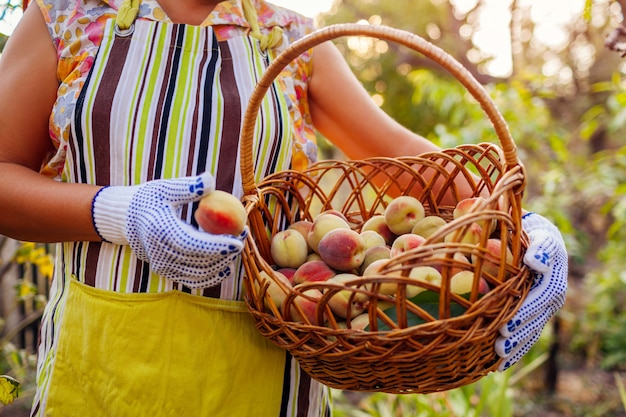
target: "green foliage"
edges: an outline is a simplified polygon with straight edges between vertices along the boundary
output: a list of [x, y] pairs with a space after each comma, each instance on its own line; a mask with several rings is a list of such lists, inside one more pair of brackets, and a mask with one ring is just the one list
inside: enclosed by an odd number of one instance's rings
[[507, 371], [503, 373], [492, 373], [475, 383], [459, 388], [444, 392], [425, 395], [417, 394], [394, 394], [376, 393], [360, 395], [359, 401], [355, 405], [344, 392], [335, 391], [333, 395], [335, 402], [333, 417], [402, 417], [406, 416], [423, 417], [449, 417], [458, 416], [473, 417], [490, 416], [513, 417], [513, 390], [508, 386], [511, 373]]

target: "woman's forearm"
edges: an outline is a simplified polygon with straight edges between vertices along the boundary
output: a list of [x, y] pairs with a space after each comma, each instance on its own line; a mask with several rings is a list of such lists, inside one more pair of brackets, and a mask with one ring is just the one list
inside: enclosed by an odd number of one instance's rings
[[85, 184], [68, 184], [55, 181], [25, 167], [16, 164], [0, 162], [0, 234], [19, 240], [39, 242], [80, 241], [101, 241], [93, 226], [91, 212], [91, 202], [99, 187]]

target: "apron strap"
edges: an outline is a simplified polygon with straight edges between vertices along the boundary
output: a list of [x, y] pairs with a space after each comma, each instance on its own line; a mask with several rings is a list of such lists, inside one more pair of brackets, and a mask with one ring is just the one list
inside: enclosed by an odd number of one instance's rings
[[135, 20], [138, 14], [139, 10], [140, 0], [124, 0], [118, 11], [116, 22], [119, 29], [124, 30], [128, 30], [131, 26]]
[[263, 51], [267, 50], [269, 48], [273, 48], [278, 46], [282, 43], [283, 37], [283, 29], [277, 26], [273, 27], [269, 34], [261, 34], [258, 20], [258, 16], [252, 0], [244, 0], [242, 1], [244, 16], [251, 28], [251, 32], [250, 35], [260, 41], [260, 46]]
[[[244, 16], [250, 25], [251, 31], [250, 35], [260, 41], [260, 46], [263, 51], [279, 46], [282, 42], [283, 38], [283, 29], [275, 25], [268, 34], [262, 34], [259, 27], [258, 16], [252, 0], [242, 0]], [[117, 20], [117, 26], [121, 32], [125, 32], [131, 29], [132, 24], [138, 15], [140, 0], [124, 0], [118, 11]]]

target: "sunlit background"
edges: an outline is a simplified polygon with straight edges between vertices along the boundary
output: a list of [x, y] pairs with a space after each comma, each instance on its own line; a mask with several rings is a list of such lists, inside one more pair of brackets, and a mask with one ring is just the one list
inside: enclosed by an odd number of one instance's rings
[[[505, 76], [510, 73], [512, 65], [511, 58], [511, 46], [509, 26], [511, 22], [510, 4], [512, 0], [486, 0], [480, 14], [480, 28], [472, 34], [472, 40], [479, 49], [485, 53], [492, 55], [493, 59], [486, 65], [486, 71], [495, 76]], [[533, 37], [556, 47], [563, 45], [568, 39], [568, 30], [566, 26], [573, 16], [583, 12], [585, 0], [519, 0], [520, 6], [531, 6], [532, 18], [536, 25], [534, 32], [524, 36]], [[314, 17], [331, 9], [334, 0], [274, 0], [273, 3], [296, 11], [307, 16]], [[9, 35], [21, 17], [22, 11], [18, 9], [7, 13], [4, 20], [0, 21], [0, 33]], [[476, 6], [477, 0], [451, 0], [461, 14]], [[460, 28], [462, 36], [464, 28]], [[468, 26], [467, 31], [472, 31]]]

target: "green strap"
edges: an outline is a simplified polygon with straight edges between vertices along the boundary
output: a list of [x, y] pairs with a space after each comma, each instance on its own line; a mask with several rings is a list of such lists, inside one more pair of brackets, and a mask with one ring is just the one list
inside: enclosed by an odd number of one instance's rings
[[[267, 34], [262, 34], [260, 30], [257, 13], [252, 0], [243, 0], [243, 10], [245, 19], [248, 21], [251, 29], [250, 35], [260, 41], [260, 46], [263, 51], [281, 45], [283, 38], [283, 29], [277, 26], [273, 27], [271, 31]], [[124, 0], [118, 11], [117, 18], [117, 24], [120, 29], [125, 30], [131, 27], [137, 16], [139, 11], [140, 0]]]
[[118, 27], [123, 30], [129, 29], [135, 20], [139, 12], [139, 8], [140, 0], [124, 0], [118, 11], [116, 22]]
[[258, 20], [258, 16], [252, 0], [244, 0], [242, 1], [244, 16], [250, 26], [251, 30], [250, 35], [260, 41], [260, 46], [262, 50], [266, 50], [269, 48], [273, 48], [280, 45], [283, 39], [283, 29], [277, 26], [273, 27], [269, 34], [261, 34]]

